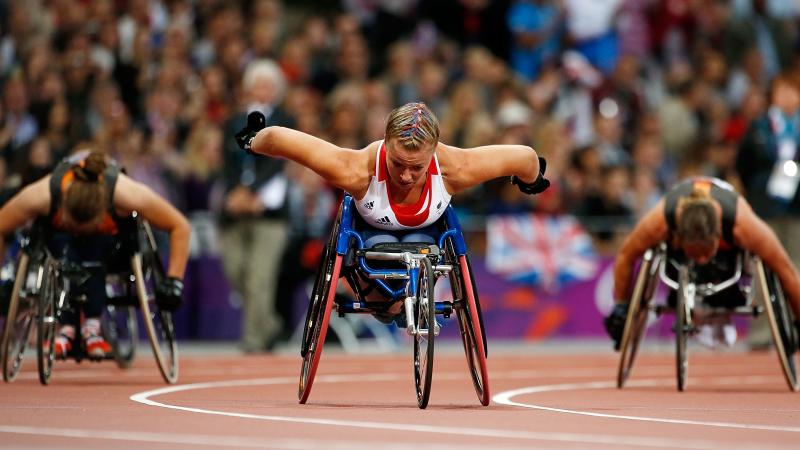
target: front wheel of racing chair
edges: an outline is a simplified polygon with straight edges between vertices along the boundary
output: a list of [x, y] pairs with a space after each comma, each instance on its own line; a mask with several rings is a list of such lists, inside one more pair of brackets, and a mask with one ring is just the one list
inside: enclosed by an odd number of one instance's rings
[[762, 301], [767, 315], [775, 346], [788, 387], [792, 391], [797, 391], [800, 387], [798, 383], [797, 362], [798, 339], [797, 332], [794, 325], [794, 318], [790, 306], [785, 298], [781, 284], [774, 272], [765, 269], [761, 260], [757, 257], [755, 261], [756, 269], [757, 291]]
[[55, 260], [48, 257], [43, 265], [42, 278], [38, 305], [37, 326], [37, 364], [40, 383], [44, 385], [49, 384], [55, 359], [55, 341], [57, 328], [59, 321], [59, 302], [64, 291], [59, 288], [59, 283]]
[[434, 287], [435, 279], [432, 265], [429, 259], [425, 258], [420, 260], [419, 274], [417, 278], [417, 293], [414, 305], [414, 316], [416, 327], [414, 345], [414, 365], [415, 385], [418, 405], [420, 409], [426, 408], [430, 395], [433, 369], [434, 343], [437, 325], [435, 317], [436, 313], [434, 293]]
[[309, 396], [321, 355], [327, 332], [343, 257], [337, 253], [336, 248], [342, 214], [341, 207], [333, 226], [328, 242], [324, 247], [311, 295], [304, 325], [303, 338], [301, 345], [302, 366], [298, 389], [299, 403], [305, 404]]
[[617, 377], [617, 387], [621, 389], [629, 377], [642, 340], [645, 334], [652, 299], [658, 280], [658, 271], [661, 260], [661, 254], [656, 249], [649, 249], [645, 253], [640, 264], [635, 280], [634, 289], [629, 304], [628, 313], [620, 345], [620, 358]]
[[[38, 287], [41, 283], [40, 264], [38, 252], [31, 253], [30, 249], [22, 248], [19, 253], [11, 296], [5, 322], [1, 345], [3, 377], [4, 381], [11, 383], [15, 379], [22, 365], [24, 354], [38, 310]], [[36, 284], [29, 286], [31, 282]]]
[[174, 384], [178, 377], [178, 352], [171, 312], [163, 310], [157, 305], [155, 291], [158, 284], [165, 276], [165, 271], [158, 252], [154, 236], [149, 223], [140, 218], [137, 228], [139, 243], [139, 249], [131, 258], [131, 266], [135, 281], [135, 287], [143, 320], [149, 339], [154, 356], [163, 379], [169, 384]]
[[115, 362], [119, 368], [126, 369], [131, 366], [136, 355], [136, 348], [138, 341], [138, 326], [136, 318], [136, 307], [119, 304], [110, 304], [106, 306], [101, 323], [104, 335], [111, 346]]
[[695, 292], [695, 284], [690, 282], [689, 269], [687, 266], [682, 266], [679, 270], [679, 285], [676, 295], [676, 314], [675, 318], [676, 350], [677, 387], [680, 392], [684, 391], [688, 368], [687, 342], [689, 336], [693, 330], [693, 326], [691, 321]]
[[459, 326], [461, 338], [474, 388], [481, 404], [486, 407], [490, 401], [490, 394], [487, 361], [488, 351], [486, 343], [486, 337], [477, 289], [473, 277], [472, 268], [467, 254], [458, 255], [451, 239], [447, 239], [445, 246], [446, 263], [452, 265], [453, 269], [450, 273], [450, 283], [453, 295], [454, 305]]

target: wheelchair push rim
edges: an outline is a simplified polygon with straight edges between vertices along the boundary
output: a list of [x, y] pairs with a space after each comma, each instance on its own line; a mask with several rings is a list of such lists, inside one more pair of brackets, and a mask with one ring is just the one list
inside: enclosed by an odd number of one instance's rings
[[305, 404], [310, 394], [326, 337], [342, 260], [342, 256], [334, 253], [335, 256], [331, 262], [329, 255], [322, 260], [325, 270], [318, 273], [318, 279], [321, 283], [313, 292], [307, 320], [304, 326], [304, 341], [307, 341], [301, 367], [301, 373], [298, 388], [299, 403]]
[[645, 335], [651, 297], [655, 282], [655, 272], [658, 267], [658, 260], [653, 261], [655, 257], [651, 249], [644, 257], [640, 265], [630, 302], [622, 338], [620, 344], [620, 357], [617, 378], [617, 387], [621, 389], [629, 377], [641, 343]]
[[3, 377], [4, 381], [9, 382], [14, 381], [23, 363], [24, 353], [35, 317], [35, 296], [28, 294], [20, 297], [20, 292], [27, 281], [28, 268], [30, 261], [29, 255], [25, 252], [21, 252], [19, 258], [14, 284], [4, 327], [2, 342], [2, 355]]
[[140, 227], [140, 251], [132, 255], [131, 262], [140, 309], [145, 327], [149, 338], [153, 354], [163, 379], [169, 384], [174, 384], [178, 378], [178, 352], [171, 312], [163, 310], [156, 305], [155, 287], [159, 281], [164, 276], [164, 272], [151, 230], [148, 224], [142, 220]]
[[433, 294], [434, 276], [432, 265], [429, 259], [425, 258], [420, 260], [419, 274], [417, 280], [417, 290], [414, 305], [415, 332], [414, 341], [414, 369], [415, 385], [418, 407], [422, 409], [426, 408], [429, 400], [432, 381], [436, 319], [435, 300]]
[[40, 383], [44, 385], [49, 384], [55, 359], [55, 345], [56, 329], [58, 322], [58, 311], [57, 304], [60, 291], [57, 284], [58, 280], [53, 262], [48, 260], [44, 266], [44, 275], [41, 286], [38, 305], [37, 326], [37, 364]]
[[486, 357], [485, 336], [482, 323], [478, 297], [471, 271], [471, 267], [467, 255], [460, 255], [458, 265], [460, 269], [456, 277], [461, 279], [462, 302], [461, 306], [456, 308], [456, 312], [459, 324], [461, 338], [468, 364], [475, 391], [480, 402], [484, 407], [490, 403], [490, 392]]
[[797, 355], [798, 340], [791, 311], [785, 297], [780, 283], [775, 274], [765, 269], [762, 262], [758, 259], [756, 265], [758, 284], [758, 291], [763, 303], [764, 308], [767, 314], [771, 332], [784, 377], [790, 390], [795, 391], [799, 390], [797, 369], [798, 365]]

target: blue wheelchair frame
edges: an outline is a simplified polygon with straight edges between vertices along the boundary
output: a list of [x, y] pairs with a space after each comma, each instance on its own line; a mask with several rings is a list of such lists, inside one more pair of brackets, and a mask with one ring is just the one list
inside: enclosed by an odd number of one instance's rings
[[[406, 321], [406, 330], [414, 339], [415, 374], [418, 406], [425, 409], [429, 398], [434, 336], [438, 335], [440, 327], [434, 316], [442, 315], [446, 318], [455, 312], [475, 391], [482, 405], [487, 406], [490, 400], [488, 377], [486, 339], [476, 287], [473, 280], [463, 233], [453, 207], [448, 205], [443, 215], [434, 225], [441, 232], [434, 240], [435, 244], [417, 242], [403, 243], [383, 243], [367, 248], [360, 229], [362, 220], [355, 209], [355, 199], [346, 194], [321, 259], [320, 266], [309, 303], [300, 354], [303, 358], [298, 394], [300, 403], [306, 403], [317, 369], [331, 313], [335, 309], [341, 317], [347, 313], [367, 313], [392, 320], [397, 318], [395, 312], [385, 315], [396, 302], [403, 302]], [[448, 275], [453, 296], [453, 300], [436, 302], [433, 292], [436, 278]], [[334, 295], [339, 278], [345, 278], [355, 294], [355, 300]], [[380, 268], [369, 265], [368, 260], [403, 262], [396, 268]], [[373, 288], [384, 298], [373, 301], [366, 298]], [[403, 287], [390, 281], [404, 280]], [[365, 288], [360, 281], [369, 281]]]
[[[342, 213], [339, 234], [336, 244], [336, 253], [343, 256], [347, 254], [351, 247], [350, 243], [352, 239], [358, 245], [354, 248], [361, 253], [357, 255], [359, 269], [367, 276], [371, 278], [382, 294], [387, 297], [396, 300], [400, 299], [405, 296], [417, 292], [416, 280], [419, 274], [419, 266], [412, 267], [407, 271], [403, 269], [381, 269], [370, 267], [363, 252], [365, 249], [364, 240], [360, 233], [353, 228], [355, 210], [355, 202], [350, 195], [345, 195], [342, 204]], [[448, 237], [452, 243], [456, 258], [466, 254], [467, 249], [463, 234], [455, 212], [452, 206], [448, 205], [442, 218], [446, 228], [437, 241], [439, 249], [444, 249]], [[385, 279], [401, 279], [408, 278], [408, 285], [402, 288], [394, 289], [387, 284]], [[359, 312], [359, 308], [348, 307], [347, 305], [341, 305], [345, 310], [341, 312]], [[444, 309], [441, 304], [437, 304], [437, 313], [441, 313]]]

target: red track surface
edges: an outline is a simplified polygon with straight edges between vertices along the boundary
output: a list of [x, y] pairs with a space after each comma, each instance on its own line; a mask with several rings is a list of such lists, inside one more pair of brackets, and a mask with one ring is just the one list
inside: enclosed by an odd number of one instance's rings
[[98, 364], [63, 362], [56, 365], [50, 387], [38, 384], [34, 361], [29, 356], [17, 382], [0, 386], [0, 448], [274, 448], [278, 449], [319, 448], [454, 448], [679, 448], [684, 449], [797, 448], [800, 437], [800, 393], [789, 393], [774, 353], [691, 353], [686, 393], [676, 392], [674, 358], [671, 352], [642, 355], [625, 390], [614, 388], [617, 355], [611, 352], [555, 355], [551, 345], [545, 354], [534, 348], [490, 352], [489, 371], [493, 400], [489, 407], [479, 406], [462, 353], [441, 350], [435, 357], [433, 389], [428, 410], [418, 410], [415, 400], [410, 352], [384, 355], [347, 355], [326, 349], [307, 405], [297, 404], [297, 390], [300, 356], [292, 353], [271, 356], [197, 355], [181, 357], [180, 384], [165, 387], [149, 355], [140, 355], [134, 367], [124, 372], [110, 363]]

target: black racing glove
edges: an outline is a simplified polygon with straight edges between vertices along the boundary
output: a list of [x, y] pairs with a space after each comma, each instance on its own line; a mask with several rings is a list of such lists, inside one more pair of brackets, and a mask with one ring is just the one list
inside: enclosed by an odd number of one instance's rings
[[526, 183], [520, 180], [517, 176], [513, 175], [511, 177], [511, 183], [517, 185], [520, 191], [526, 194], [531, 195], [542, 193], [550, 186], [550, 181], [544, 177], [546, 166], [546, 161], [543, 157], [538, 156], [540, 167], [538, 177], [531, 183]]
[[183, 281], [174, 277], [165, 277], [158, 285], [156, 289], [156, 302], [158, 307], [166, 311], [175, 311], [183, 302], [182, 294], [183, 288]]
[[236, 141], [240, 148], [253, 155], [254, 153], [251, 148], [251, 144], [253, 139], [259, 131], [266, 127], [266, 119], [263, 113], [257, 111], [253, 111], [247, 115], [247, 122], [244, 128], [239, 131], [235, 136]]
[[627, 319], [628, 309], [628, 303], [617, 303], [611, 312], [603, 321], [603, 323], [608, 334], [614, 342], [614, 350], [619, 352], [621, 340], [623, 336], [625, 324]]

